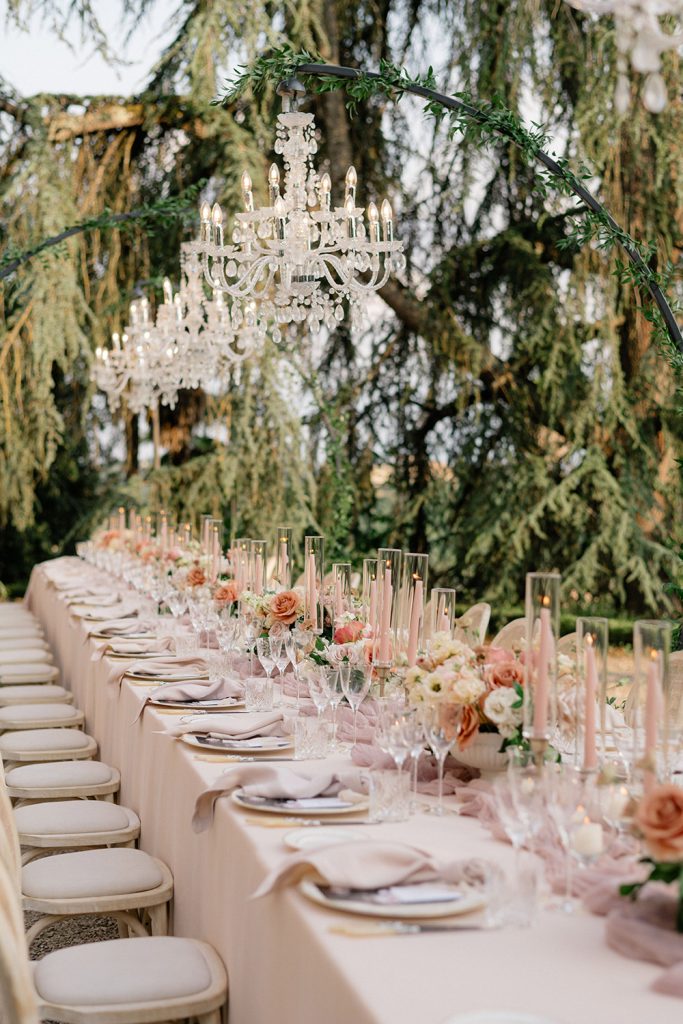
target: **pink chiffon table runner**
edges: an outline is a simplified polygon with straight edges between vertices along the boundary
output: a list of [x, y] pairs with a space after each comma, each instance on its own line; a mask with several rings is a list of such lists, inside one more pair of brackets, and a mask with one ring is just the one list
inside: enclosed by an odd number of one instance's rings
[[[86, 716], [86, 729], [98, 739], [101, 758], [121, 770], [121, 802], [133, 808], [142, 820], [141, 847], [167, 862], [175, 877], [173, 932], [210, 941], [225, 961], [230, 975], [229, 1024], [430, 1024], [442, 1024], [454, 1015], [486, 1010], [534, 1014], [556, 1024], [645, 1024], [681, 1024], [682, 1000], [652, 990], [663, 966], [623, 958], [605, 942], [605, 918], [582, 911], [570, 916], [544, 910], [533, 928], [394, 938], [353, 939], [330, 932], [330, 925], [354, 919], [318, 908], [290, 886], [259, 901], [251, 898], [270, 873], [281, 868], [289, 854], [282, 841], [287, 829], [260, 828], [230, 800], [218, 800], [211, 827], [197, 834], [190, 825], [198, 798], [219, 780], [225, 768], [166, 734], [175, 720], [152, 707], [133, 725], [141, 690], [124, 677], [120, 687], [108, 687], [106, 662], [92, 662], [82, 619], [71, 628], [69, 610], [45, 572], [57, 562], [35, 568], [28, 595], [29, 607], [39, 616], [66, 682]], [[448, 814], [442, 818], [420, 814], [403, 823], [356, 828], [364, 839], [408, 844], [444, 861], [484, 858], [511, 870], [514, 856], [510, 847], [493, 839], [476, 818]], [[74, 559], [58, 559], [58, 577], [76, 586], [80, 577], [95, 587], [97, 574]], [[350, 768], [348, 759], [334, 757], [323, 764], [340, 773]], [[318, 769], [324, 762], [302, 762], [300, 766]], [[457, 810], [456, 798], [446, 797], [447, 806]]]

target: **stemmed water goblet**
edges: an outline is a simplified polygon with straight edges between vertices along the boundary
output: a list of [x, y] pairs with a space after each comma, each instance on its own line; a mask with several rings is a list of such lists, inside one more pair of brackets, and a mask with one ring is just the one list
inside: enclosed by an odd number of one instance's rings
[[296, 705], [298, 710], [300, 703], [300, 672], [297, 654], [297, 649], [292, 632], [288, 630], [284, 640], [284, 648], [288, 661], [292, 666], [296, 682]]
[[425, 737], [437, 761], [438, 777], [438, 794], [436, 806], [427, 810], [431, 813], [441, 816], [444, 812], [443, 801], [443, 781], [445, 761], [455, 742], [457, 730], [457, 723], [444, 716], [443, 710], [439, 704], [425, 704], [422, 711]]
[[337, 739], [337, 710], [343, 696], [339, 669], [328, 666], [320, 666], [319, 672], [322, 684], [328, 695], [328, 700], [333, 712], [332, 722], [333, 726], [332, 735], [332, 751], [338, 750]]
[[271, 678], [271, 674], [274, 670], [275, 666], [275, 660], [272, 653], [272, 643], [270, 639], [261, 637], [256, 640], [256, 647], [258, 659], [262, 666], [268, 678]]
[[353, 747], [357, 741], [357, 717], [359, 708], [369, 691], [371, 680], [371, 665], [363, 668], [353, 666], [348, 662], [343, 662], [340, 668], [341, 683], [343, 692], [353, 712]]
[[404, 713], [403, 709], [381, 708], [376, 735], [376, 740], [381, 749], [390, 755], [394, 761], [400, 778], [402, 770], [409, 753], [409, 745], [403, 729], [403, 719]]
[[310, 698], [316, 709], [319, 725], [322, 721], [322, 718], [325, 711], [330, 704], [330, 698], [328, 689], [324, 683], [320, 673], [320, 666], [310, 662], [303, 662], [299, 670], [302, 677], [307, 686]]
[[411, 787], [413, 795], [412, 808], [413, 812], [418, 805], [417, 793], [419, 761], [424, 749], [425, 738], [424, 722], [418, 706], [407, 707], [403, 717], [403, 730], [412, 764], [412, 778]]
[[[578, 827], [591, 821], [585, 822], [585, 803], [588, 795], [586, 789], [587, 781], [578, 769], [572, 765], [558, 763], [545, 766], [544, 775], [547, 794], [546, 799], [548, 812], [554, 826], [565, 856], [565, 893], [560, 908], [569, 914], [574, 911], [573, 888], [573, 863], [576, 855], [577, 835], [579, 839], [579, 850], [586, 848], [581, 833], [577, 832]], [[600, 852], [602, 852], [602, 832], [600, 832]], [[591, 833], [597, 834], [594, 828]]]
[[165, 601], [172, 615], [176, 621], [184, 614], [187, 608], [187, 600], [185, 595], [182, 591], [171, 588], [166, 592]]

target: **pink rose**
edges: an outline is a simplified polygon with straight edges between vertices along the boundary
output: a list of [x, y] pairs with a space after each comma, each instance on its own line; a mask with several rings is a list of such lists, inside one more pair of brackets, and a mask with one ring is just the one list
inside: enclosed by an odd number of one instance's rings
[[166, 560], [174, 562], [178, 560], [182, 557], [182, 552], [179, 548], [175, 547], [168, 550], [165, 556]]
[[289, 625], [293, 624], [297, 619], [299, 612], [299, 597], [295, 591], [284, 591], [274, 596], [270, 605], [270, 613], [275, 620], [283, 623]]
[[508, 662], [511, 658], [510, 651], [503, 648], [495, 647], [491, 645], [479, 645], [473, 649], [479, 663], [488, 665], [497, 663]]
[[236, 601], [238, 596], [237, 591], [237, 586], [234, 580], [228, 580], [219, 585], [215, 591], [213, 597], [215, 602], [226, 603]]
[[641, 800], [636, 815], [636, 821], [643, 835], [650, 854], [655, 860], [673, 862], [683, 860], [683, 788], [669, 783], [657, 786]]
[[471, 744], [478, 733], [480, 721], [476, 707], [472, 705], [466, 705], [460, 709], [460, 715], [459, 726], [457, 736], [457, 745], [462, 751]]
[[335, 644], [344, 644], [356, 642], [360, 638], [364, 628], [362, 623], [357, 621], [352, 621], [335, 629], [333, 640]]
[[508, 658], [505, 662], [495, 664], [488, 668], [485, 675], [486, 681], [491, 689], [503, 687], [512, 687], [517, 683], [523, 686], [524, 680], [524, 671], [522, 666], [517, 662]]

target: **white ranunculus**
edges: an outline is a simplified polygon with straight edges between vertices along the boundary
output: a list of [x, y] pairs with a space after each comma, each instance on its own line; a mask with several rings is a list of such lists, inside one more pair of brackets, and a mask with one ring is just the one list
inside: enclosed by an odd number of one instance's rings
[[466, 670], [461, 672], [457, 678], [450, 684], [450, 694], [456, 702], [465, 705], [471, 705], [477, 702], [484, 693], [486, 689], [485, 684], [475, 672]]
[[510, 738], [514, 735], [522, 721], [522, 708], [514, 708], [513, 705], [518, 702], [518, 695], [514, 688], [502, 687], [494, 690], [486, 697], [484, 704], [484, 712], [491, 722], [497, 727], [500, 734], [505, 738]]

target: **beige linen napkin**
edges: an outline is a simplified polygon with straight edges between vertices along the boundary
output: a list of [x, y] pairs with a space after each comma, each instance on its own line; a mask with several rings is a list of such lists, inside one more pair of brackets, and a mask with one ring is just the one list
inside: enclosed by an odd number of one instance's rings
[[157, 653], [162, 654], [173, 649], [173, 640], [169, 637], [157, 637], [130, 639], [112, 637], [107, 640], [99, 640], [91, 641], [94, 649], [90, 660], [97, 661], [110, 654], [123, 655], [127, 654], [133, 658], [142, 653]]
[[244, 693], [244, 686], [237, 677], [228, 677], [215, 680], [203, 679], [173, 683], [167, 683], [151, 691], [141, 695], [139, 709], [133, 721], [137, 721], [143, 713], [145, 705], [151, 700], [161, 698], [174, 701], [194, 701], [233, 698], [241, 698]]
[[287, 885], [297, 884], [303, 876], [311, 874], [317, 881], [336, 887], [371, 890], [397, 885], [439, 881], [455, 884], [483, 885], [490, 872], [489, 864], [479, 859], [448, 861], [441, 861], [425, 850], [394, 842], [343, 843], [307, 852], [297, 852], [285, 858], [277, 868], [270, 872], [254, 893], [252, 898], [260, 898]]
[[122, 677], [130, 673], [146, 674], [152, 683], [156, 677], [160, 683], [167, 677], [173, 676], [180, 682], [182, 672], [182, 680], [187, 680], [199, 678], [206, 675], [206, 663], [204, 658], [197, 656], [171, 657], [155, 659], [141, 660], [123, 664], [112, 661], [107, 663], [111, 666], [108, 673], [107, 682], [120, 684]]
[[[358, 769], [351, 768], [343, 772], [336, 772], [322, 769], [314, 772], [292, 769], [285, 766], [265, 764], [246, 764], [229, 769], [221, 775], [214, 785], [199, 796], [196, 802], [192, 823], [195, 831], [204, 831], [211, 824], [216, 800], [236, 788], [241, 787], [243, 794], [250, 797], [305, 799], [320, 796], [335, 796], [344, 789], [362, 792], [364, 788], [363, 775]], [[251, 715], [240, 715], [241, 720], [258, 717]]]
[[262, 736], [280, 737], [287, 734], [283, 713], [279, 710], [270, 712], [246, 713], [237, 716], [215, 715], [204, 715], [173, 726], [168, 732], [174, 736], [197, 733], [206, 734], [218, 738], [247, 739]]
[[[102, 634], [108, 637], [125, 636], [133, 632], [141, 632], [145, 626], [140, 618], [124, 617], [122, 618], [115, 618], [98, 622], [85, 623], [85, 641], [94, 634]], [[106, 641], [94, 640], [93, 643], [103, 643]]]

